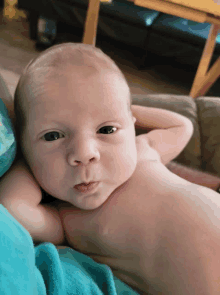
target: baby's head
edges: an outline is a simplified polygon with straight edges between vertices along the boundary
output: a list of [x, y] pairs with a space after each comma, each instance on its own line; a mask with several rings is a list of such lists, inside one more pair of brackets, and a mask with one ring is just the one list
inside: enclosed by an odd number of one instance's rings
[[[99, 49], [89, 45], [78, 43], [67, 43], [52, 47], [44, 52], [27, 66], [18, 84], [15, 95], [15, 111], [21, 148], [24, 156], [38, 183], [49, 194], [82, 209], [94, 209], [102, 205], [113, 191], [128, 180], [135, 170], [137, 162], [137, 155], [134, 124], [135, 120], [131, 112], [131, 99], [130, 90], [123, 74], [113, 61]], [[75, 188], [76, 184], [95, 181], [100, 182], [94, 191], [84, 193]]]

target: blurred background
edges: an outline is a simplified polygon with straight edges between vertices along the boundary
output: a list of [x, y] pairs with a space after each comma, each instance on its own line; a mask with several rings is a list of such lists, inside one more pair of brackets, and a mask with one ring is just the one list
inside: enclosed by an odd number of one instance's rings
[[[138, 61], [136, 54], [130, 47], [105, 36], [98, 35], [97, 38], [96, 46], [100, 48], [114, 60], [126, 76], [128, 82], [132, 93], [137, 94], [143, 94], [164, 93], [171, 94], [188, 95], [190, 91], [196, 71], [196, 67], [186, 65], [177, 63], [171, 59], [163, 58], [156, 64], [140, 70], [137, 65]], [[0, 66], [7, 79], [13, 88], [23, 70], [29, 61], [46, 48], [36, 47], [36, 41], [30, 38], [30, 21], [28, 12], [17, 8], [17, 0], [1, 0], [0, 21]], [[66, 42], [82, 42], [83, 29], [71, 28], [62, 24], [58, 23], [56, 30], [56, 39], [54, 44]], [[217, 81], [206, 96], [219, 96], [219, 81]], [[38, 25], [42, 29], [43, 24], [39, 22]]]

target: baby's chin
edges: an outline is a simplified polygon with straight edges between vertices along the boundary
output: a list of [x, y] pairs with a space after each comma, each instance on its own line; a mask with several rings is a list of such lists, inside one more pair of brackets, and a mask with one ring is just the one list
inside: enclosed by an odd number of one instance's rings
[[76, 200], [67, 202], [69, 203], [75, 207], [82, 210], [93, 210], [97, 209], [103, 205], [106, 201], [109, 198], [104, 199], [106, 200], [85, 200], [78, 202]]
[[107, 183], [101, 181], [98, 186], [98, 187], [95, 188], [93, 192], [89, 193], [81, 193], [73, 188], [69, 188], [65, 190], [60, 191], [53, 188], [53, 193], [52, 191], [50, 192], [54, 197], [62, 202], [66, 202], [75, 207], [76, 208], [83, 210], [93, 210], [97, 209], [106, 203], [114, 194], [121, 186], [125, 185], [130, 178], [129, 176], [129, 179], [124, 179], [126, 180], [121, 183], [116, 181], [113, 185], [112, 181]]
[[[83, 196], [79, 194], [75, 194], [72, 199], [73, 200], [69, 200], [69, 203], [73, 205], [73, 206], [83, 210], [94, 210], [100, 207], [106, 202], [108, 201], [112, 194], [115, 190], [115, 188], [111, 187], [105, 187], [105, 189], [102, 187], [94, 193]], [[103, 188], [104, 190], [104, 192], [103, 193]]]
[[97, 209], [102, 206], [104, 202], [99, 203], [101, 204], [94, 203], [94, 204], [89, 203], [91, 204], [86, 203], [88, 204], [72, 204], [73, 206], [79, 209], [84, 210], [88, 210], [86, 211], [93, 210]]

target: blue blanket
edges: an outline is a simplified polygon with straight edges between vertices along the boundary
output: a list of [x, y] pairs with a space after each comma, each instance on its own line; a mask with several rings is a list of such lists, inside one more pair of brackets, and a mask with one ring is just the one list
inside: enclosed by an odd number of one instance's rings
[[114, 276], [110, 268], [106, 265], [97, 263], [90, 258], [70, 248], [58, 249], [51, 243], [44, 243], [34, 247], [33, 241], [28, 231], [0, 204], [0, 285], [1, 295], [71, 295], [79, 295], [83, 294], [88, 295], [113, 295], [117, 294], [124, 295], [137, 295], [138, 293], [134, 291], [128, 286]]

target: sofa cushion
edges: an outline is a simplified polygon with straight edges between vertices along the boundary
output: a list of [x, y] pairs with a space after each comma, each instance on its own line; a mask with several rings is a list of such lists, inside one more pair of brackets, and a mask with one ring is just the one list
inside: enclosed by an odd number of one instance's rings
[[[170, 15], [166, 14], [160, 14], [157, 19], [153, 22], [150, 33], [148, 37], [148, 44], [146, 49], [150, 52], [155, 54], [159, 56], [168, 57], [172, 58], [172, 60], [180, 63], [185, 65], [186, 64], [194, 66], [196, 70], [199, 64], [206, 40], [208, 36], [211, 24], [205, 23], [201, 23], [190, 21], [185, 19]], [[218, 57], [220, 53], [220, 34], [217, 35], [216, 41], [216, 45], [214, 53], [212, 62], [214, 62]]]
[[[141, 26], [134, 25], [130, 22], [124, 22], [114, 17], [114, 20], [110, 15], [104, 14], [100, 12], [98, 24], [98, 34], [110, 37], [114, 39], [136, 47], [145, 48], [145, 43], [148, 35], [148, 31], [145, 26]], [[84, 26], [86, 17], [86, 9], [81, 7], [75, 6], [71, 8], [72, 15], [74, 16], [74, 24], [72, 21], [72, 25], [81, 28]]]
[[113, 0], [112, 2], [108, 4], [104, 4], [102, 1], [100, 7], [100, 12], [103, 12], [113, 17], [118, 17], [118, 19], [123, 19], [129, 22], [133, 22], [134, 24], [138, 24], [144, 26], [144, 27], [149, 26], [151, 26], [160, 13], [158, 11], [152, 10], [142, 7], [133, 4], [133, 3], [126, 0], [116, 0], [118, 1]]
[[[40, 0], [36, 1], [24, 0], [18, 0], [18, 7], [22, 9], [27, 9], [35, 11], [49, 19], [58, 20], [71, 23], [73, 18], [72, 11], [73, 7], [82, 7], [87, 10], [88, 6], [88, 0]], [[126, 20], [135, 24], [139, 24], [145, 26], [150, 26], [153, 22], [155, 18], [159, 15], [159, 12], [142, 7], [137, 6], [130, 2], [126, 0], [114, 0], [109, 3], [100, 2], [100, 16], [104, 12], [113, 17]]]
[[[128, 23], [123, 23], [122, 21], [115, 19], [114, 20], [111, 18], [104, 15], [100, 15], [99, 19], [98, 28], [98, 33], [101, 33], [101, 35], [110, 37], [116, 40], [135, 47], [139, 47], [145, 50], [145, 46], [148, 35], [148, 31], [145, 27], [141, 28], [133, 25], [134, 24]], [[138, 53], [136, 50], [136, 54], [138, 55]]]
[[198, 120], [201, 131], [202, 161], [202, 169], [206, 171], [211, 173], [220, 175], [220, 97], [199, 97], [196, 99], [198, 110]]
[[2, 177], [5, 172], [9, 169], [13, 162], [15, 158], [16, 152], [16, 147], [15, 134], [13, 128], [13, 126], [6, 107], [1, 99], [0, 100], [0, 177]]
[[[159, 14], [159, 11], [152, 10], [134, 5], [133, 3], [126, 0], [114, 0], [109, 3], [100, 2], [100, 8], [98, 26], [98, 33], [107, 36], [124, 43], [137, 47], [145, 48], [146, 47], [145, 43], [147, 38], [148, 31], [145, 27], [150, 27]], [[46, 1], [40, 0], [32, 3], [32, 10], [35, 10], [35, 6], [37, 5], [36, 10], [44, 17], [52, 20], [64, 22], [78, 28], [84, 28], [88, 5], [88, 0], [48, 0]], [[29, 7], [28, 1], [24, 0], [19, 1], [19, 6]]]
[[[166, 35], [176, 39], [181, 39], [181, 40], [190, 44], [196, 44], [194, 45], [204, 46], [204, 44], [208, 36], [211, 25], [212, 24], [206, 23], [199, 23], [175, 16], [166, 14], [160, 14], [158, 18], [153, 22], [152, 26], [152, 30], [156, 32], [159, 32]], [[216, 41], [218, 45], [220, 42], [220, 34], [219, 34]]]
[[[201, 169], [202, 164], [201, 155], [201, 141], [200, 128], [197, 116], [197, 106], [195, 101], [191, 97], [187, 96], [176, 95], [162, 94], [153, 94], [151, 95], [132, 95], [133, 103], [134, 104], [145, 106], [152, 107], [160, 108], [172, 111], [180, 114], [190, 119], [193, 124], [194, 128], [194, 132], [189, 142], [185, 148], [181, 153], [175, 160], [176, 161], [184, 165], [189, 166], [196, 169]], [[136, 130], [137, 135], [145, 133], [147, 131], [140, 130]]]

